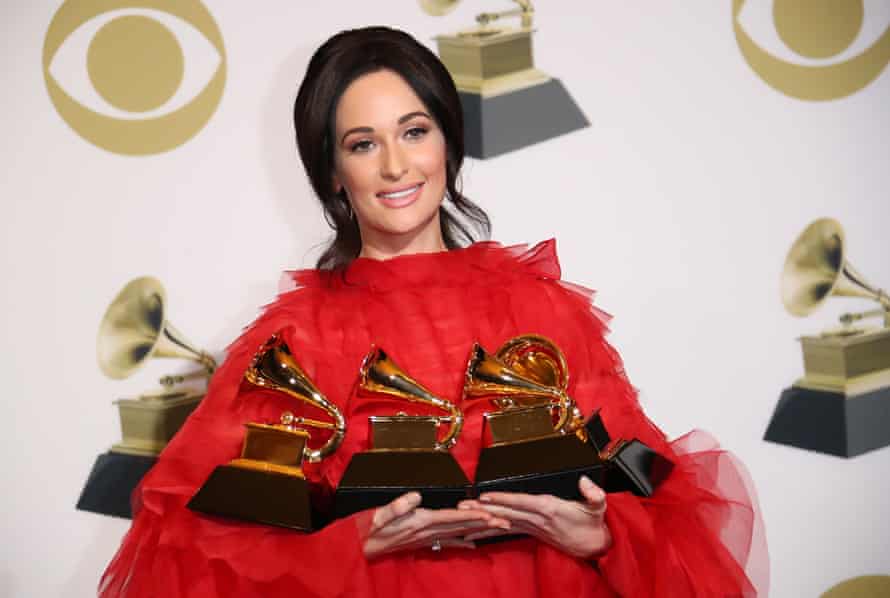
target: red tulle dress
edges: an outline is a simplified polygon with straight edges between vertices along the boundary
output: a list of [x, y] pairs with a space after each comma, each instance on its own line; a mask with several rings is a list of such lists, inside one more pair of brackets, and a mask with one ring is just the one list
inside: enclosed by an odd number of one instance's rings
[[[560, 268], [552, 239], [532, 248], [485, 243], [447, 252], [404, 256], [386, 261], [356, 259], [345, 272], [333, 274], [311, 270], [287, 273], [281, 294], [228, 350], [227, 360], [214, 375], [207, 395], [133, 494], [135, 520], [99, 584], [101, 597], [387, 597], [661, 597], [766, 595], [767, 555], [755, 499], [743, 467], [703, 432], [693, 432], [671, 442], [643, 414], [616, 352], [604, 340], [607, 317], [591, 305], [591, 291], [560, 281]], [[363, 556], [357, 515], [335, 521], [317, 532], [307, 533], [196, 514], [184, 506], [215, 467], [239, 456], [246, 421], [276, 422], [283, 411], [301, 408], [283, 394], [250, 387], [241, 379], [257, 347], [277, 332], [281, 334], [309, 376], [347, 414], [348, 432], [339, 450], [319, 464], [307, 466], [307, 476], [323, 494], [331, 494], [353, 453], [368, 449], [368, 415], [394, 412], [392, 405], [352, 398], [360, 362], [373, 343], [384, 348], [405, 371], [439, 396], [459, 402], [467, 358], [474, 340], [491, 352], [516, 334], [536, 333], [550, 338], [565, 352], [570, 375], [569, 393], [587, 415], [598, 408], [612, 437], [636, 438], [675, 462], [675, 468], [650, 499], [623, 493], [608, 494], [606, 519], [614, 541], [607, 553], [593, 561], [576, 559], [530, 537], [467, 549], [405, 551], [370, 561]], [[453, 454], [472, 480], [481, 445], [483, 404], [463, 404], [466, 421]]]

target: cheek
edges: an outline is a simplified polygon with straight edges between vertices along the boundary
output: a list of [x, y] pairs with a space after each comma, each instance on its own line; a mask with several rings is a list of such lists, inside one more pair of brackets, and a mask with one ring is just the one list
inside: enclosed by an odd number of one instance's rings
[[361, 193], [374, 184], [374, 169], [370, 163], [370, 161], [357, 159], [353, 160], [348, 159], [341, 163], [336, 173], [337, 179], [347, 190], [350, 194], [355, 195]]
[[423, 151], [418, 155], [417, 166], [429, 179], [438, 181], [440, 178], [444, 183], [446, 171], [446, 156], [444, 140], [440, 140], [436, 143], [431, 143], [426, 146]]

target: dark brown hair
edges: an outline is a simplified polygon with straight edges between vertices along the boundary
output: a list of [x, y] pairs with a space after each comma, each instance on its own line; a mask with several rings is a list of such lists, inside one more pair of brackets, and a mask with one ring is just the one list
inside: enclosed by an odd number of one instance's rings
[[424, 104], [443, 133], [446, 145], [446, 198], [457, 213], [443, 205], [440, 209], [441, 228], [446, 247], [453, 249], [489, 236], [490, 220], [484, 211], [460, 193], [458, 179], [464, 156], [463, 117], [459, 96], [449, 73], [436, 55], [405, 32], [384, 27], [369, 27], [340, 32], [326, 41], [312, 56], [294, 104], [294, 122], [299, 153], [308, 177], [323, 208], [326, 221], [334, 231], [334, 238], [317, 261], [317, 268], [330, 270], [343, 268], [359, 255], [361, 248], [360, 232], [344, 191], [337, 193], [333, 187], [334, 149], [334, 118], [339, 99], [350, 84], [362, 75], [382, 70], [391, 70], [403, 78]]

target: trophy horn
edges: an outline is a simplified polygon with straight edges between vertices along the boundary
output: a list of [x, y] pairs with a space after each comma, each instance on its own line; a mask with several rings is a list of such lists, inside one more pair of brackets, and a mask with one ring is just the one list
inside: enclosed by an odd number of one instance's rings
[[419, 0], [419, 4], [424, 12], [431, 16], [443, 16], [454, 10], [460, 0]]
[[281, 423], [291, 427], [298, 424], [333, 431], [325, 444], [317, 449], [305, 448], [305, 458], [312, 463], [318, 462], [336, 450], [345, 436], [346, 422], [339, 408], [322, 394], [304, 371], [293, 355], [287, 344], [278, 335], [274, 335], [261, 346], [245, 373], [245, 380], [256, 386], [279, 391], [322, 410], [332, 417], [333, 423], [284, 414]]
[[[783, 303], [787, 311], [796, 316], [806, 316], [813, 312], [831, 295], [867, 298], [879, 303], [885, 313], [885, 323], [890, 324], [890, 298], [886, 291], [872, 286], [853, 268], [846, 258], [845, 235], [840, 223], [833, 219], [824, 218], [812, 222], [798, 237], [790, 249], [784, 264], [781, 281]], [[880, 312], [861, 315], [879, 315]], [[851, 319], [857, 315], [848, 315]]]
[[166, 318], [166, 296], [162, 284], [154, 277], [142, 277], [130, 281], [119, 293], [108, 307], [100, 324], [97, 342], [97, 355], [99, 365], [104, 374], [113, 379], [122, 379], [131, 375], [143, 366], [152, 357], [191, 359], [203, 365], [208, 375], [214, 371], [217, 362], [208, 354], [194, 347]]
[[[553, 429], [563, 433], [568, 432], [575, 422], [575, 403], [566, 393], [563, 385], [566, 379], [564, 362], [559, 354], [562, 367], [559, 377], [553, 379], [557, 384], [543, 383], [534, 377], [506, 364], [497, 357], [489, 354], [478, 343], [474, 343], [467, 366], [463, 394], [464, 398], [491, 397], [505, 397], [507, 401], [494, 399], [495, 404], [502, 407], [508, 407], [515, 402], [523, 403], [527, 400], [553, 402], [559, 413], [558, 420]], [[508, 342], [505, 346], [516, 350], [519, 346], [518, 341], [524, 337], [518, 337]], [[533, 337], [527, 337], [523, 342], [527, 351], [533, 346], [527, 343]]]
[[399, 399], [430, 405], [447, 412], [448, 416], [438, 418], [439, 423], [450, 422], [450, 428], [443, 438], [436, 442], [436, 450], [444, 450], [454, 446], [463, 424], [463, 415], [456, 404], [436, 396], [402, 370], [382, 348], [373, 347], [362, 363], [358, 388], [367, 393], [387, 395]]

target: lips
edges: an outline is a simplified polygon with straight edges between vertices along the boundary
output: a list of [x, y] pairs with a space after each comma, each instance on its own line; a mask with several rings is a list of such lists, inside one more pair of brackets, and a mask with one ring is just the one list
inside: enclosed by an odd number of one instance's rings
[[418, 199], [422, 190], [424, 183], [420, 183], [413, 185], [389, 190], [382, 192], [376, 193], [377, 198], [386, 206], [394, 208], [405, 207], [411, 204]]

